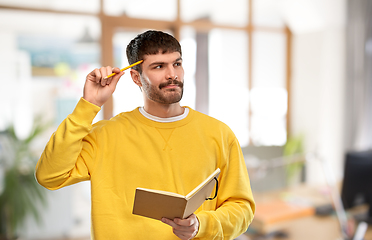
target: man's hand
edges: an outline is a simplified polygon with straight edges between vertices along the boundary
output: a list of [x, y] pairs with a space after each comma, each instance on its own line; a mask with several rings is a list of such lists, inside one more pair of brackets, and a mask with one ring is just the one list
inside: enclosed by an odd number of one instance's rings
[[[125, 72], [121, 72], [119, 68], [113, 68], [113, 69], [109, 66], [106, 67], [102, 67], [99, 69], [95, 69], [87, 75], [86, 80], [84, 87], [84, 91], [83, 98], [88, 101], [100, 107], [106, 102], [113, 93], [120, 78]], [[114, 76], [107, 79], [103, 79], [112, 73], [117, 73]]]
[[181, 239], [184, 240], [188, 240], [194, 238], [198, 232], [199, 226], [199, 221], [194, 213], [192, 215], [185, 219], [181, 219], [177, 218], [173, 221], [169, 219], [165, 218], [162, 218], [162, 222], [166, 223], [167, 224], [173, 228], [173, 233]]

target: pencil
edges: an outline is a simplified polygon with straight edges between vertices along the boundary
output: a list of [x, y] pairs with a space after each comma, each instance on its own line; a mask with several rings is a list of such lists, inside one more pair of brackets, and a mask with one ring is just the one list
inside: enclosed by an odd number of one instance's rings
[[[134, 63], [120, 70], [120, 71], [124, 71], [143, 62], [143, 60], [141, 60], [139, 61]], [[115, 75], [117, 74], [115, 73], [113, 73], [109, 75], [104, 78], [105, 79], [106, 79]]]

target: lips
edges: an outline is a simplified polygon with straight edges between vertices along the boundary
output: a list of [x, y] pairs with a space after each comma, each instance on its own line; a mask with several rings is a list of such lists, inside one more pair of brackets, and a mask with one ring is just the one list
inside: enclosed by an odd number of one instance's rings
[[166, 88], [173, 88], [178, 87], [183, 88], [183, 83], [181, 81], [175, 80], [171, 80], [165, 83], [163, 83], [159, 85], [159, 89]]
[[162, 88], [172, 88], [179, 87], [179, 84], [171, 84], [169, 85], [168, 85]]

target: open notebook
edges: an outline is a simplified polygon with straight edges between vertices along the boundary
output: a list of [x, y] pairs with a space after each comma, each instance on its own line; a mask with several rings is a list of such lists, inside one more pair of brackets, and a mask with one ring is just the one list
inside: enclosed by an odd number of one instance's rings
[[[136, 190], [133, 208], [133, 214], [160, 220], [163, 217], [170, 219], [179, 218], [183, 219], [186, 218], [196, 211], [206, 200], [213, 200], [217, 196], [218, 186], [218, 181], [217, 179], [220, 173], [220, 169], [218, 167], [214, 172], [188, 194], [185, 196], [176, 193], [156, 190], [143, 188], [137, 188]], [[214, 197], [210, 197], [215, 186], [216, 186]]]

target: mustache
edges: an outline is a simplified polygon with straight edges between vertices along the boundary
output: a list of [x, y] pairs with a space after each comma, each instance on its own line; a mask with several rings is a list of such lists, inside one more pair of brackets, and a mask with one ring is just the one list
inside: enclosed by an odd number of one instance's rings
[[168, 82], [162, 83], [159, 85], [159, 89], [161, 89], [170, 85], [176, 85], [180, 87], [181, 88], [183, 88], [183, 82], [180, 81], [176, 79], [172, 79], [174, 80], [169, 80]]

